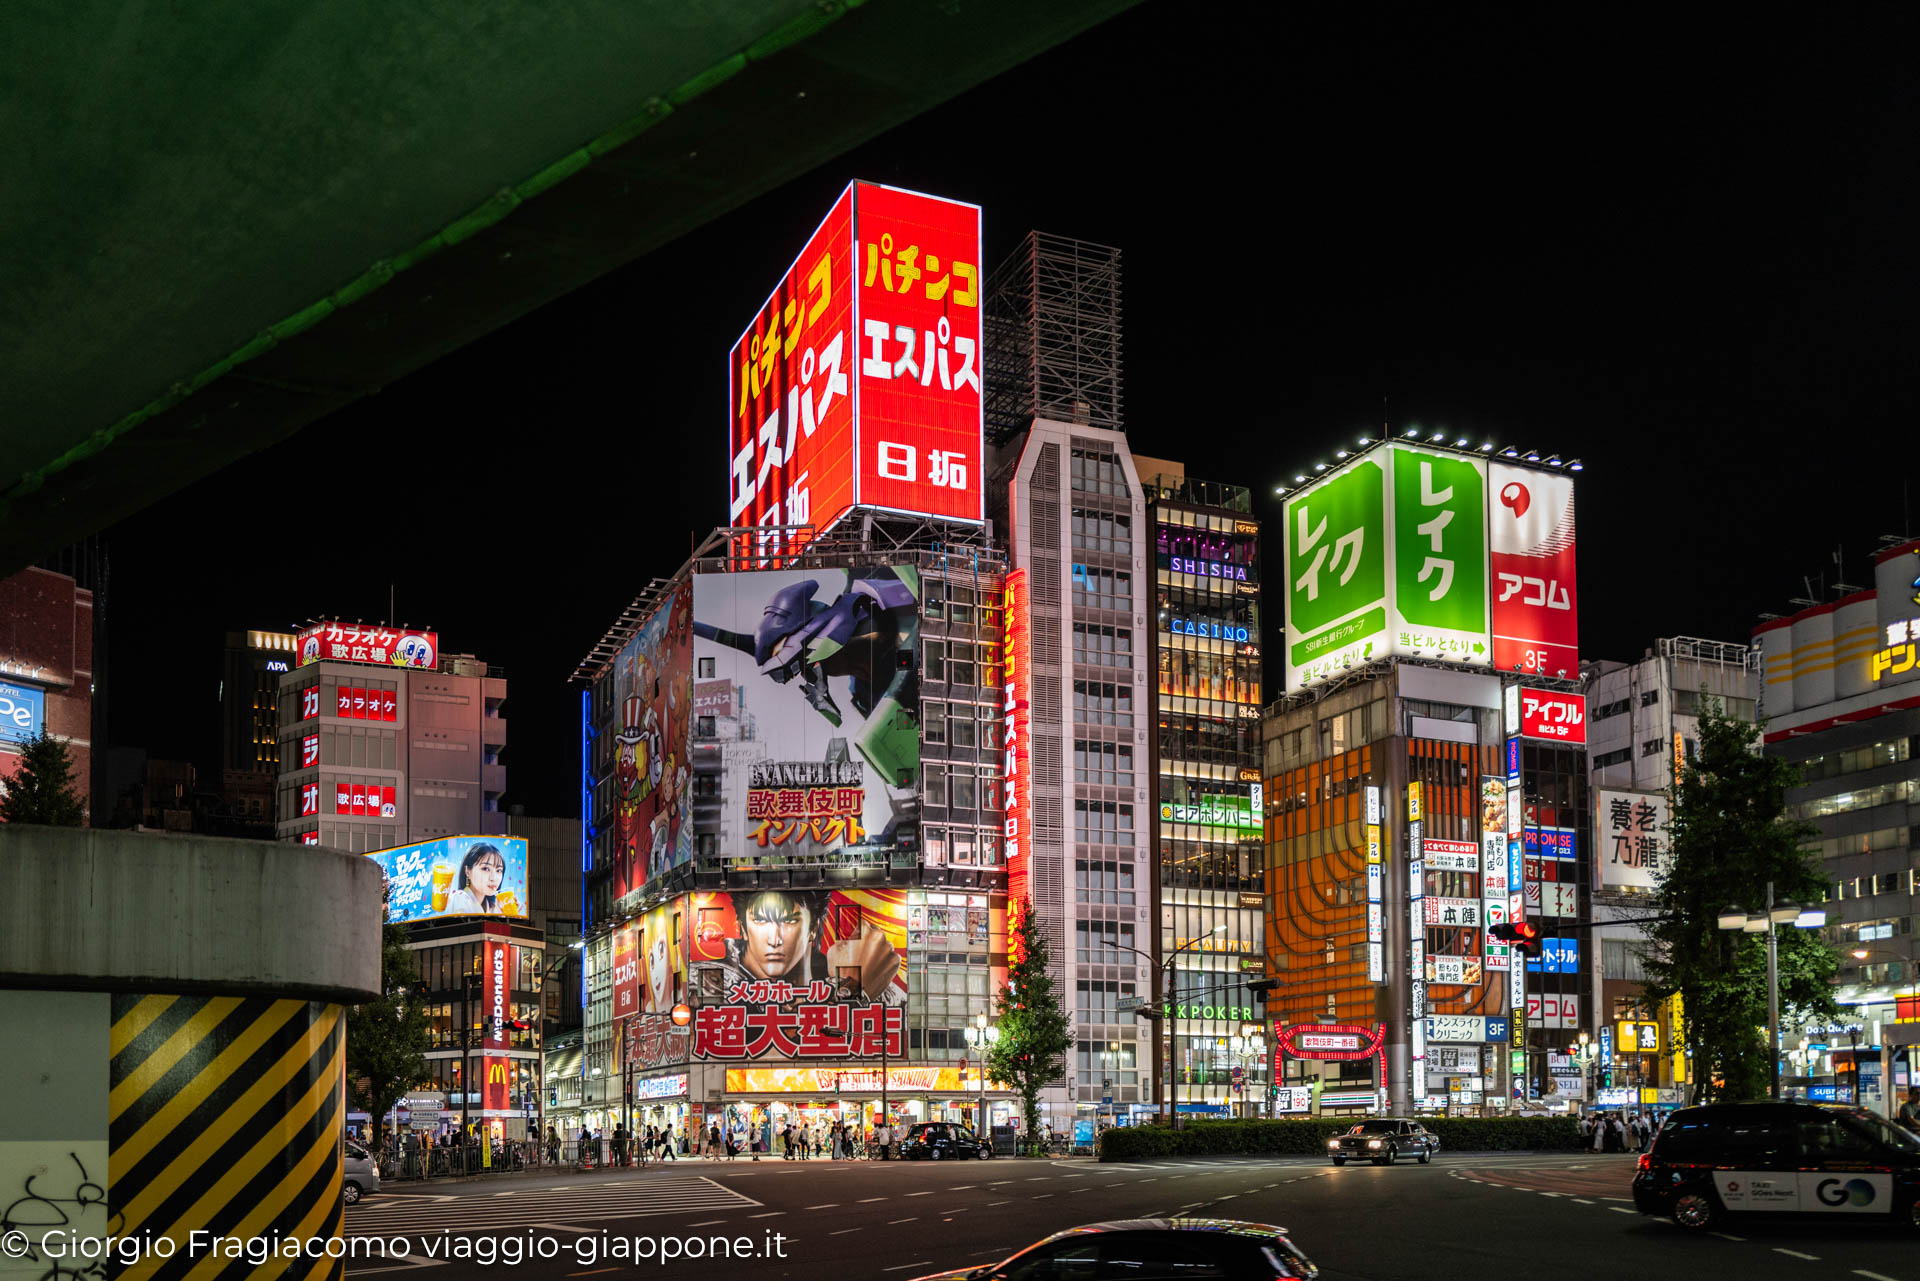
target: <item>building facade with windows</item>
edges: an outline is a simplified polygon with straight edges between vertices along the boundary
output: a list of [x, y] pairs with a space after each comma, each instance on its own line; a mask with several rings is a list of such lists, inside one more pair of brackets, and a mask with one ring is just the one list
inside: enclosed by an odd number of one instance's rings
[[1593, 945], [1598, 951], [1590, 999], [1596, 1012], [1601, 1047], [1588, 1067], [1594, 1088], [1637, 1103], [1668, 1104], [1692, 1082], [1682, 1035], [1682, 1010], [1675, 1001], [1650, 1006], [1643, 997], [1645, 925], [1632, 919], [1648, 915], [1670, 845], [1668, 793], [1680, 768], [1697, 753], [1699, 715], [1710, 701], [1726, 716], [1751, 722], [1756, 718], [1761, 689], [1759, 651], [1747, 645], [1690, 637], [1661, 638], [1636, 662], [1597, 660], [1583, 668], [1597, 846], [1594, 857]]
[[274, 813], [277, 838], [362, 853], [455, 834], [504, 834], [506, 830], [507, 679], [504, 672], [470, 655], [436, 654], [431, 667], [314, 658], [279, 676], [276, 701], [278, 771]]
[[1152, 757], [1157, 790], [1153, 816], [1155, 952], [1174, 980], [1168, 1017], [1154, 1024], [1163, 1095], [1184, 1113], [1255, 1116], [1265, 1112], [1271, 1061], [1264, 1002], [1255, 998], [1248, 982], [1266, 977], [1264, 787], [1261, 771], [1260, 531], [1248, 489], [1190, 478], [1179, 464], [1139, 457], [1153, 542], [1153, 608], [1148, 647], [1153, 678]]
[[297, 663], [296, 634], [250, 629], [225, 633], [220, 693], [221, 713], [221, 797], [228, 834], [274, 839], [275, 797], [280, 766], [279, 681]]
[[1920, 1036], [1920, 957], [1914, 942], [1920, 920], [1920, 843], [1910, 814], [1920, 792], [1920, 604], [1920, 540], [1891, 541], [1874, 556], [1874, 587], [1758, 625], [1752, 636], [1762, 655], [1765, 750], [1800, 765], [1801, 783], [1788, 791], [1789, 814], [1817, 828], [1813, 843], [1824, 863], [1829, 884], [1826, 934], [1839, 953], [1838, 999], [1845, 1012], [1844, 1024], [1858, 1028], [1858, 1051], [1846, 1036], [1809, 1036], [1806, 1050], [1790, 1048], [1789, 1087], [1837, 1086], [1843, 1099], [1856, 1080], [1862, 1102], [1885, 1109], [1917, 1078], [1912, 1062]]
[[1047, 937], [1063, 1005], [1076, 1031], [1065, 1078], [1042, 1095], [1043, 1114], [1056, 1133], [1090, 1134], [1101, 1118], [1153, 1103], [1152, 1044], [1123, 1003], [1152, 1001], [1155, 991], [1151, 796], [1150, 571], [1146, 511], [1140, 478], [1122, 432], [1036, 417], [1025, 432], [1003, 446], [1003, 523], [1013, 565], [1025, 573], [1031, 641], [1029, 782], [1031, 811], [1029, 882], [1033, 909]]
[[93, 803], [95, 730], [99, 723], [95, 697], [95, 593], [72, 575], [35, 565], [0, 581], [0, 672], [0, 789], [20, 765], [20, 744], [40, 732], [64, 741], [70, 762], [74, 790], [87, 814], [97, 822], [103, 816]]

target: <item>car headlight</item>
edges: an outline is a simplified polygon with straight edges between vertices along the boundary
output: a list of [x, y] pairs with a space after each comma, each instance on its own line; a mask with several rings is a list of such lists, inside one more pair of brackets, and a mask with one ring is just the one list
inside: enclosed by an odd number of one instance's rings
[[1382, 1141], [1377, 1139], [1368, 1140], [1368, 1148], [1378, 1148], [1382, 1146]]
[[1340, 1146], [1340, 1142], [1337, 1138], [1328, 1140], [1328, 1147], [1331, 1149], [1336, 1149]]

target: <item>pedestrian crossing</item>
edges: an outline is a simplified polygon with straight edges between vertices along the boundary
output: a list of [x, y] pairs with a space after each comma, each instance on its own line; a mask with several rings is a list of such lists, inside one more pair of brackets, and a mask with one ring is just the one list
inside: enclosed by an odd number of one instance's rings
[[492, 1195], [463, 1195], [398, 1193], [375, 1196], [347, 1209], [344, 1233], [350, 1237], [460, 1234], [595, 1221], [760, 1207], [763, 1203], [703, 1176], [616, 1180], [589, 1180], [574, 1184], [512, 1190]]

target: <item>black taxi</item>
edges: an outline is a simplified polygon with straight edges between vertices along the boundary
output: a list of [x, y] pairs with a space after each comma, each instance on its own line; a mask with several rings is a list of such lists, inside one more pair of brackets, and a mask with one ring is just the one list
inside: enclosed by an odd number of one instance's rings
[[1679, 1226], [1697, 1230], [1710, 1227], [1727, 1215], [1747, 1213], [1869, 1217], [1920, 1228], [1920, 1138], [1864, 1109], [1825, 1107], [1796, 1102], [1712, 1104], [1678, 1110], [1662, 1126], [1649, 1153], [1641, 1156], [1632, 1185], [1634, 1203], [1641, 1214], [1670, 1215]]

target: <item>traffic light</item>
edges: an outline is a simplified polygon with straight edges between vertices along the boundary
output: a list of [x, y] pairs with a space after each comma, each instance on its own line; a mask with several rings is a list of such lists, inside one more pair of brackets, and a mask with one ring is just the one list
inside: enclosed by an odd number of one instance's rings
[[1261, 1006], [1263, 1011], [1269, 995], [1279, 984], [1278, 979], [1266, 978], [1268, 979], [1253, 980], [1246, 985], [1254, 1002]]
[[1494, 938], [1510, 943], [1522, 955], [1540, 956], [1542, 951], [1543, 939], [1537, 927], [1524, 920], [1516, 920], [1493, 925], [1489, 930]]

